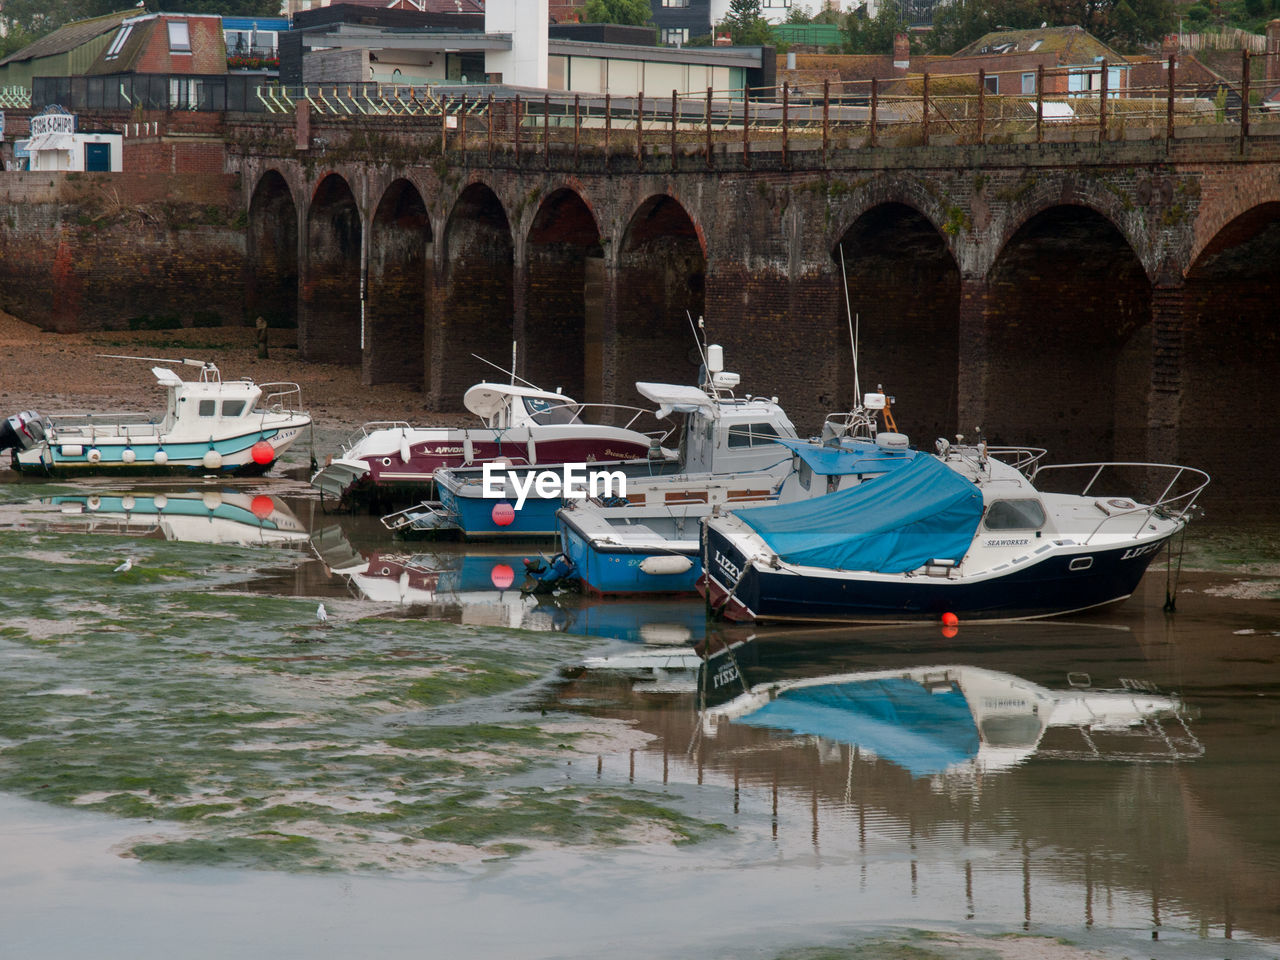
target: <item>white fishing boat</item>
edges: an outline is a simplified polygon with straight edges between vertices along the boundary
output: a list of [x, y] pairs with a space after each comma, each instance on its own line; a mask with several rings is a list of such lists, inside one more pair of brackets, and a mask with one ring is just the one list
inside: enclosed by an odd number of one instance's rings
[[[674, 459], [675, 453], [662, 449], [666, 429], [638, 430], [648, 411], [639, 408], [605, 404], [582, 404], [563, 394], [526, 385], [482, 382], [466, 390], [462, 405], [479, 419], [477, 425], [464, 427], [416, 427], [402, 421], [368, 422], [313, 475], [311, 483], [323, 493], [353, 506], [390, 506], [423, 499], [434, 490], [433, 476], [440, 468], [472, 466], [492, 462], [535, 467], [577, 462]], [[621, 426], [592, 419], [620, 418]]]
[[[1155, 554], [1186, 526], [1197, 497], [1210, 480], [1205, 472], [1185, 466], [1143, 463], [1097, 463], [1042, 466], [1033, 459], [1026, 473], [992, 455], [985, 445], [952, 446], [939, 440], [939, 456], [917, 456], [909, 464], [871, 483], [805, 501], [740, 511], [706, 520], [704, 530], [707, 567], [703, 585], [714, 607], [733, 620], [898, 621], [929, 619], [1013, 620], [1061, 615], [1123, 601], [1133, 592]], [[1080, 478], [1079, 492], [1057, 492], [1072, 476]], [[1145, 503], [1127, 490], [1161, 491]]]
[[164, 413], [90, 413], [44, 416], [29, 410], [15, 415], [0, 424], [0, 450], [11, 449], [12, 468], [21, 473], [58, 477], [104, 474], [125, 475], [189, 473], [250, 476], [264, 474], [313, 422], [301, 408], [301, 390], [296, 383], [255, 384], [251, 379], [223, 380], [217, 366], [209, 361], [126, 357], [105, 357], [199, 368], [198, 378], [186, 381], [170, 366], [153, 366], [150, 370], [167, 397]]

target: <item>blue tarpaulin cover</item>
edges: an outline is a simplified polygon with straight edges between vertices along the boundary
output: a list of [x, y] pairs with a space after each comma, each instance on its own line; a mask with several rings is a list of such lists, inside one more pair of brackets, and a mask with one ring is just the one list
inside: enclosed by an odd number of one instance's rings
[[834, 569], [894, 573], [915, 570], [931, 559], [949, 559], [958, 563], [969, 548], [983, 510], [980, 490], [936, 458], [923, 454], [902, 467], [846, 490], [794, 503], [736, 511], [736, 515], [752, 527], [781, 559], [793, 564]]
[[978, 755], [979, 735], [964, 694], [954, 686], [935, 694], [909, 678], [886, 678], [874, 680], [806, 686], [783, 691], [777, 698], [735, 722], [816, 736], [852, 745], [898, 764], [916, 777], [936, 773]]
[[777, 441], [790, 448], [806, 462], [814, 473], [822, 476], [881, 473], [898, 468], [921, 454], [911, 449], [887, 450], [877, 446], [874, 442], [862, 440], [845, 440], [840, 446], [818, 445], [810, 441], [781, 439]]

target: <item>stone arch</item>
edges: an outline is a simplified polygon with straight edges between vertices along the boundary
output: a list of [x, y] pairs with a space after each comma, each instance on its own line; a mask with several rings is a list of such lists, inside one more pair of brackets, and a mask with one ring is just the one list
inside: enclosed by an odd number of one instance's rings
[[[1049, 177], [1005, 186], [998, 189], [989, 184], [973, 202], [975, 225], [990, 221], [992, 242], [977, 245], [975, 261], [962, 267], [966, 276], [989, 275], [1012, 240], [1021, 233], [1028, 223], [1057, 208], [1071, 207], [1089, 211], [1099, 220], [1105, 222], [1124, 242], [1125, 247], [1142, 265], [1148, 277], [1154, 279], [1159, 269], [1159, 252], [1155, 245], [1146, 242], [1146, 232], [1140, 223], [1141, 215], [1134, 209], [1134, 200], [1126, 196], [1122, 189], [1109, 190], [1098, 180], [1088, 179], [1083, 182], [1072, 173], [1062, 177]], [[991, 201], [999, 202], [1007, 196], [1016, 196], [1001, 214], [990, 212]]]
[[1259, 452], [1274, 449], [1280, 441], [1280, 425], [1276, 417], [1276, 385], [1280, 380], [1280, 328], [1275, 319], [1276, 304], [1280, 301], [1280, 202], [1270, 200], [1240, 213], [1206, 242], [1187, 272], [1182, 298], [1181, 363], [1181, 400], [1178, 417], [1179, 461], [1208, 470], [1215, 479], [1207, 494], [1218, 500], [1229, 490], [1233, 499], [1274, 495], [1274, 482], [1268, 471], [1259, 469]]
[[405, 178], [397, 178], [388, 185], [372, 216], [369, 239], [366, 316], [365, 382], [372, 384], [387, 382], [414, 384], [429, 389], [427, 356], [430, 348], [427, 323], [429, 275], [432, 265], [432, 229], [425, 203], [417, 187]]
[[603, 332], [605, 271], [600, 230], [594, 214], [581, 196], [572, 189], [562, 188], [549, 193], [536, 211], [527, 238], [525, 335], [523, 339], [528, 377], [550, 389], [557, 386], [573, 397], [590, 402], [602, 402]]
[[275, 169], [268, 169], [259, 178], [249, 202], [246, 240], [248, 269], [246, 279], [246, 313], [251, 321], [261, 316], [273, 327], [296, 327], [298, 322], [298, 215], [293, 193], [283, 175]]
[[440, 384], [440, 402], [452, 409], [459, 408], [463, 392], [476, 382], [502, 376], [472, 354], [506, 367], [510, 362], [514, 328], [514, 244], [509, 219], [500, 199], [490, 187], [478, 181], [466, 186], [455, 200], [443, 233], [444, 245], [441, 312], [437, 326], [442, 335], [432, 359], [433, 381]]
[[[864, 394], [882, 383], [887, 393], [897, 399], [893, 411], [900, 429], [927, 447], [937, 436], [949, 436], [956, 432], [959, 352], [960, 271], [945, 237], [925, 214], [913, 205], [890, 200], [868, 208], [849, 223], [831, 249], [838, 284], [847, 281], [848, 302], [841, 292], [834, 324], [841, 334], [838, 397], [845, 410], [856, 401], [849, 334], [850, 314], [854, 320], [859, 341], [858, 362], [860, 386]], [[840, 281], [842, 256], [846, 281]]]
[[635, 209], [623, 233], [617, 256], [617, 289], [615, 343], [617, 402], [641, 403], [633, 385], [636, 380], [667, 380], [678, 383], [695, 383], [700, 360], [689, 322], [704, 315], [707, 259], [700, 231], [683, 204], [668, 194], [658, 194], [646, 199]]
[[330, 173], [319, 181], [313, 192], [307, 218], [307, 264], [301, 295], [300, 349], [305, 360], [355, 365], [361, 361], [364, 343], [364, 320], [360, 278], [363, 235], [362, 217], [350, 185], [342, 175]]
[[963, 433], [980, 426], [991, 442], [1048, 447], [1051, 462], [1144, 459], [1148, 443], [1148, 407], [1152, 370], [1151, 286], [1145, 268], [1127, 239], [1111, 219], [1089, 206], [1065, 204], [1047, 207], [1025, 219], [1003, 247], [986, 280], [984, 392], [986, 423], [960, 426]]

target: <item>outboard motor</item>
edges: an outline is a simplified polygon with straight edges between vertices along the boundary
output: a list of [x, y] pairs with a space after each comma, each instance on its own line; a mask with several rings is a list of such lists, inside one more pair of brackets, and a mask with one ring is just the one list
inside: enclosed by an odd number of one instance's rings
[[45, 429], [38, 413], [28, 410], [9, 417], [0, 424], [0, 451], [11, 448], [22, 450], [29, 449], [45, 439]]

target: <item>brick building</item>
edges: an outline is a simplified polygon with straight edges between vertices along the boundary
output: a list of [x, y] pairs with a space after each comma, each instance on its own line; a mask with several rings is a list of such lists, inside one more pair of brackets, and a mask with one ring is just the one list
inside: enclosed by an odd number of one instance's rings
[[126, 74], [190, 74], [203, 75], [226, 74], [227, 58], [221, 19], [218, 15], [190, 14], [145, 14], [124, 20], [107, 46], [85, 72], [86, 76]]

